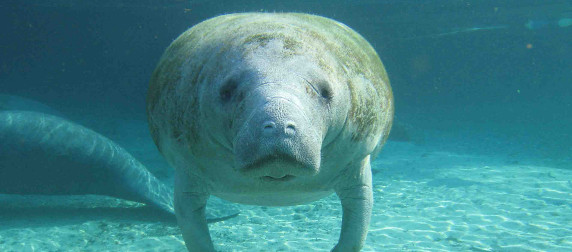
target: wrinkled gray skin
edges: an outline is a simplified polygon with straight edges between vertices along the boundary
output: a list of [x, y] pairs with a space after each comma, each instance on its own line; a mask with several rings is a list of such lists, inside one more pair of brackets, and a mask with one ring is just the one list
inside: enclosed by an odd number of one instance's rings
[[95, 194], [106, 195], [144, 203], [170, 213], [174, 212], [173, 206], [172, 189], [166, 186], [149, 172], [142, 164], [121, 147], [105, 137], [89, 129], [56, 116], [41, 113], [24, 111], [0, 111], [0, 193], [7, 194], [37, 194], [50, 195]]
[[380, 150], [388, 135], [393, 117], [393, 99], [386, 72], [374, 49], [358, 34], [343, 24], [326, 18], [304, 14], [276, 14], [247, 13], [220, 16], [203, 22], [190, 29], [173, 42], [162, 57], [152, 77], [147, 101], [150, 130], [158, 148], [176, 170], [175, 187], [175, 210], [187, 248], [191, 251], [214, 251], [205, 218], [205, 205], [210, 194], [238, 203], [273, 206], [302, 204], [316, 200], [335, 192], [341, 200], [343, 211], [341, 234], [334, 251], [359, 251], [363, 246], [369, 225], [373, 201], [370, 163]]

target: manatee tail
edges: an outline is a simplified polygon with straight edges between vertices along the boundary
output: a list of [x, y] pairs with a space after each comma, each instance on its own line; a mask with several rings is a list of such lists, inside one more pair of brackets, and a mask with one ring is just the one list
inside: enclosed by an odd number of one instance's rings
[[55, 116], [35, 112], [13, 111], [2, 111], [0, 115], [0, 193], [15, 194], [92, 194], [107, 195], [148, 204], [174, 214], [172, 188], [168, 187], [154, 176], [138, 161], [125, 150], [109, 139], [87, 128]]

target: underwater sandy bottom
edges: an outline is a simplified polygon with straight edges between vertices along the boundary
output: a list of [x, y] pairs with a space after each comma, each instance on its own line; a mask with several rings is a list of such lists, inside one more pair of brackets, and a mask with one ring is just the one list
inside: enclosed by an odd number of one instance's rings
[[[378, 159], [373, 163], [374, 205], [373, 214], [364, 251], [572, 251], [572, 170], [521, 164], [499, 157], [461, 155], [407, 142], [389, 142]], [[186, 251], [174, 217], [161, 214], [135, 203], [99, 196], [72, 196], [60, 197], [0, 195], [0, 251]], [[220, 251], [329, 251], [337, 241], [341, 224], [341, 207], [336, 197], [332, 196], [310, 204], [290, 207], [263, 207], [232, 204], [214, 200], [208, 211], [212, 218], [239, 212], [237, 217], [209, 224], [215, 247]], [[150, 140], [146, 142], [124, 140], [119, 142], [127, 149], [140, 155], [157, 156]], [[142, 126], [138, 138], [148, 139]]]

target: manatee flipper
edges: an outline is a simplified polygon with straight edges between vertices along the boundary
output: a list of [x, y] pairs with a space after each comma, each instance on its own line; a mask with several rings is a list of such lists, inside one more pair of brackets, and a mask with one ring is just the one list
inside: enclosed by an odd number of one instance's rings
[[0, 193], [9, 194], [43, 194], [47, 195], [72, 194], [93, 194], [106, 195], [148, 204], [159, 208], [170, 213], [174, 213], [173, 204], [173, 191], [150, 173], [145, 167], [125, 150], [109, 139], [87, 128], [55, 116], [35, 112], [13, 111], [1, 111], [0, 116]]
[[209, 231], [205, 212], [207, 201], [210, 195], [204, 190], [205, 186], [200, 179], [185, 172], [180, 169], [176, 169], [175, 184], [175, 205], [177, 221], [182, 233], [186, 246], [189, 251], [215, 251]]
[[358, 251], [362, 248], [366, 238], [370, 222], [373, 203], [372, 178], [370, 160], [369, 154], [365, 159], [346, 170], [347, 174], [343, 175], [349, 178], [340, 182], [335, 186], [335, 191], [341, 201], [343, 212], [342, 221], [342, 225], [339, 242], [332, 251]]

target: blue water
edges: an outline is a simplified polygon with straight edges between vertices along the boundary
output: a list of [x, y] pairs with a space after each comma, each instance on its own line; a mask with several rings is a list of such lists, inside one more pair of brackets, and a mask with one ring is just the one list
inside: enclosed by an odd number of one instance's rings
[[[321, 15], [341, 21], [360, 33], [374, 46], [387, 69], [395, 97], [395, 126], [386, 147], [373, 166], [376, 208], [364, 250], [459, 251], [559, 251], [572, 250], [572, 3], [568, 0], [459, 1], [447, 0], [336, 0], [244, 1], [112, 0], [3, 0], [0, 7], [0, 94], [24, 97], [47, 105], [73, 121], [95, 130], [120, 144], [168, 184], [173, 173], [159, 155], [147, 133], [145, 99], [150, 76], [165, 48], [181, 33], [196, 23], [220, 14], [250, 11], [280, 12], [295, 11]], [[95, 250], [109, 246], [115, 250], [131, 251], [159, 247], [182, 250], [182, 239], [174, 221], [164, 216], [154, 217], [152, 212], [133, 210], [125, 203], [110, 203], [101, 211], [83, 209], [82, 197], [68, 200], [40, 198], [57, 210], [46, 211], [27, 196], [23, 198], [0, 198], [0, 251], [74, 251]], [[241, 211], [239, 217], [212, 225], [214, 244], [223, 251], [256, 249], [262, 251], [309, 249], [324, 250], [334, 245], [339, 231], [340, 213], [334, 197], [310, 205], [274, 210], [231, 205]], [[67, 228], [84, 230], [75, 238], [91, 241], [79, 246], [69, 244], [70, 236], [54, 235]], [[128, 207], [129, 215], [111, 208], [116, 205]], [[115, 231], [133, 238], [110, 238]], [[339, 229], [320, 228], [320, 223], [327, 223]], [[151, 229], [141, 233], [133, 231], [139, 228]], [[117, 241], [111, 246], [105, 239]]]

